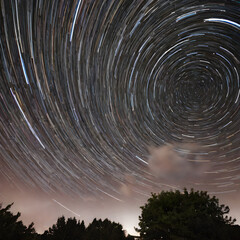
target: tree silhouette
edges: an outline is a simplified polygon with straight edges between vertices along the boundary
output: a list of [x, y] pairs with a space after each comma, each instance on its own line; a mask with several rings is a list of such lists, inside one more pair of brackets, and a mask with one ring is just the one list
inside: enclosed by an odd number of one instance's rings
[[0, 240], [28, 240], [35, 239], [36, 235], [35, 230], [33, 227], [34, 224], [32, 223], [27, 227], [23, 225], [22, 221], [18, 221], [19, 216], [20, 218], [20, 214], [19, 212], [15, 215], [9, 211], [11, 207], [14, 204], [9, 204], [4, 208], [3, 209], [1, 204], [0, 207]]
[[64, 216], [63, 216], [59, 218], [58, 219], [56, 224], [55, 224], [50, 228], [42, 234], [41, 239], [44, 240], [84, 240], [85, 238], [85, 226], [84, 221], [81, 222], [76, 220], [76, 218], [68, 218], [68, 220], [66, 222]]
[[189, 192], [184, 188], [184, 192], [176, 191], [162, 192], [159, 194], [152, 194], [152, 196], [142, 208], [141, 206], [142, 212], [139, 218], [140, 222], [139, 223], [140, 229], [136, 229], [140, 234], [143, 239], [151, 240], [152, 239], [158, 240], [159, 239], [197, 239], [220, 240], [235, 239], [230, 236], [233, 232], [236, 233], [239, 229], [233, 230], [233, 224], [236, 220], [225, 215], [229, 213], [229, 207], [224, 205], [219, 205], [219, 201], [215, 196], [211, 197], [205, 192], [194, 191], [193, 189]]
[[78, 221], [74, 218], [70, 218], [66, 221], [64, 216], [58, 218], [57, 223], [50, 228], [41, 235], [41, 240], [117, 240], [132, 239], [130, 238], [126, 238], [123, 230], [121, 225], [117, 223], [109, 221], [107, 218], [103, 222], [101, 219], [97, 220], [96, 217], [89, 225], [86, 230], [83, 220], [82, 222]]
[[106, 218], [103, 222], [101, 219], [97, 220], [95, 218], [92, 223], [88, 225], [86, 236], [88, 237], [85, 239], [90, 240], [122, 240], [126, 239], [125, 234], [122, 227], [123, 226], [118, 223], [112, 222], [107, 219]]

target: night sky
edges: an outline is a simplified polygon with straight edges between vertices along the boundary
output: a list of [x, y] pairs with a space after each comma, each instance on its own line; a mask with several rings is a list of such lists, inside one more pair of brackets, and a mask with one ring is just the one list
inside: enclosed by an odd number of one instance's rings
[[59, 216], [74, 217], [89, 222], [95, 217], [107, 218], [119, 222], [132, 234], [138, 223], [139, 208], [147, 200], [151, 192], [173, 189], [193, 188], [197, 190], [206, 190], [219, 198], [221, 202], [230, 206], [230, 214], [240, 220], [240, 7], [239, 1], [143, 0], [33, 0], [0, 0], [0, 201], [5, 205], [14, 201], [14, 210], [21, 212], [25, 225], [34, 220], [36, 229], [40, 232], [48, 228]]

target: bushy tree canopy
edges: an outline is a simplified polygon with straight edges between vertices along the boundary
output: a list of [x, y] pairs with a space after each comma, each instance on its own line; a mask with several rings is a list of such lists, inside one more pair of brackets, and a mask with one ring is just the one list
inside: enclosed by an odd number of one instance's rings
[[232, 226], [236, 219], [226, 216], [229, 212], [229, 207], [224, 205], [220, 205], [218, 200], [215, 196], [211, 197], [205, 192], [191, 190], [189, 193], [186, 189], [182, 192], [178, 191], [173, 192], [173, 191], [162, 192], [159, 194], [152, 194], [152, 197], [148, 199], [147, 203], [141, 208], [142, 212], [139, 218], [140, 222], [139, 223], [140, 228], [137, 230], [143, 239], [151, 240], [152, 239], [158, 240], [159, 239], [194, 239], [198, 240], [207, 239], [219, 239], [230, 240], [234, 239], [230, 237]]
[[10, 204], [4, 208], [3, 209], [1, 204], [0, 207], [0, 240], [27, 240], [34, 239], [35, 237], [35, 231], [33, 227], [33, 223], [27, 227], [22, 223], [23, 222], [18, 220], [20, 216], [20, 215], [19, 211], [15, 216], [11, 211], [10, 213], [10, 209], [13, 204]]
[[112, 222], [110, 220], [106, 219], [103, 221], [101, 219], [97, 220], [95, 218], [91, 224], [90, 223], [87, 229], [87, 240], [122, 240], [126, 239], [122, 226], [118, 223]]
[[63, 217], [58, 218], [57, 223], [50, 227], [48, 231], [45, 231], [41, 238], [43, 240], [84, 240], [85, 238], [85, 226], [84, 221], [81, 222], [76, 220], [76, 218], [68, 218], [66, 222], [64, 215]]
[[75, 218], [70, 218], [66, 221], [63, 215], [63, 217], [58, 218], [57, 223], [52, 226], [49, 230], [44, 232], [45, 233], [41, 236], [41, 240], [119, 240], [130, 239], [125, 237], [125, 234], [122, 227], [119, 223], [111, 222], [110, 220], [106, 219], [102, 221], [101, 219], [97, 220], [96, 218], [92, 221], [86, 229], [84, 222], [77, 221]]

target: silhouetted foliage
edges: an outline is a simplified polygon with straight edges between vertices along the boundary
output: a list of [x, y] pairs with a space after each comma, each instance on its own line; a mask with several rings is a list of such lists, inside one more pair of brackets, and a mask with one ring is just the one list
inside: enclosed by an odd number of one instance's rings
[[[183, 194], [178, 191], [174, 192], [163, 192], [159, 194], [154, 194], [142, 208], [142, 213], [140, 217], [140, 229], [136, 229], [140, 232], [141, 239], [156, 240], [162, 239], [183, 240], [239, 240], [240, 232], [240, 226], [233, 224], [236, 220], [224, 215], [229, 214], [229, 208], [223, 205], [219, 205], [219, 200], [215, 197], [211, 197], [205, 192], [198, 192], [184, 190]], [[66, 221], [64, 216], [58, 218], [56, 223], [41, 235], [36, 233], [33, 227], [33, 223], [27, 227], [23, 225], [22, 221], [17, 221], [21, 213], [14, 214], [10, 212], [11, 204], [4, 208], [0, 204], [0, 240], [134, 240], [133, 236], [126, 236], [121, 224], [113, 222], [107, 219], [103, 220], [95, 218], [86, 229], [84, 222], [77, 221], [76, 218], [68, 218]]]
[[15, 215], [9, 211], [11, 207], [14, 204], [10, 204], [4, 208], [3, 209], [1, 204], [0, 207], [0, 240], [28, 240], [35, 239], [36, 235], [35, 231], [33, 227], [33, 223], [32, 223], [27, 227], [23, 225], [22, 221], [18, 221], [19, 216], [20, 218], [20, 214], [19, 212]]
[[117, 223], [109, 221], [107, 218], [103, 222], [100, 218], [99, 220], [94, 219], [89, 225], [86, 230], [83, 220], [82, 222], [78, 221], [74, 218], [70, 218], [66, 221], [64, 217], [59, 217], [57, 223], [52, 226], [49, 230], [44, 232], [41, 237], [42, 240], [122, 240], [126, 239], [124, 232], [121, 225]]
[[112, 222], [107, 219], [106, 218], [103, 222], [101, 219], [97, 220], [96, 221], [96, 217], [91, 224], [90, 223], [86, 231], [87, 240], [122, 240], [126, 239], [125, 234], [122, 227], [123, 226], [118, 223]]
[[68, 218], [68, 220], [66, 222], [64, 216], [63, 216], [59, 218], [58, 217], [57, 223], [52, 226], [48, 231], [45, 231], [41, 238], [43, 240], [84, 240], [85, 238], [85, 226], [84, 221], [81, 222], [76, 220], [76, 218]]
[[222, 239], [225, 240], [229, 239], [233, 240], [235, 235], [240, 232], [238, 228], [233, 229], [233, 224], [236, 220], [225, 215], [229, 213], [229, 207], [224, 205], [219, 205], [219, 200], [215, 197], [210, 197], [206, 192], [200, 191], [202, 192], [192, 190], [189, 192], [185, 189], [183, 193], [176, 191], [162, 192], [159, 194], [152, 194], [152, 196], [142, 208], [141, 206], [142, 212], [139, 218], [140, 222], [139, 223], [140, 229], [136, 229], [142, 238], [147, 240], [156, 239], [154, 240], [163, 239], [193, 239], [200, 240], [205, 239], [212, 240], [210, 239], [218, 240]]

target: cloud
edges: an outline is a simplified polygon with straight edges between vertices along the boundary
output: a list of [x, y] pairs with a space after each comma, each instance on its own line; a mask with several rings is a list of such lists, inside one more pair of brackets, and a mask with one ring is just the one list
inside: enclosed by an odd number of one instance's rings
[[149, 157], [148, 161], [150, 170], [152, 174], [159, 178], [162, 178], [166, 180], [177, 181], [189, 181], [195, 179], [205, 173], [211, 166], [211, 162], [205, 157], [207, 156], [201, 148], [201, 146], [196, 144], [171, 144], [158, 147], [149, 147]]
[[127, 197], [131, 197], [134, 193], [133, 189], [136, 184], [136, 180], [134, 176], [130, 175], [125, 175], [124, 183], [121, 183], [120, 192], [122, 194]]

